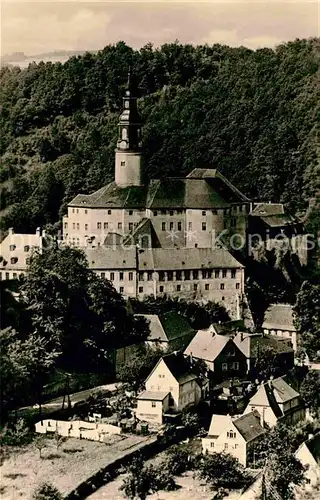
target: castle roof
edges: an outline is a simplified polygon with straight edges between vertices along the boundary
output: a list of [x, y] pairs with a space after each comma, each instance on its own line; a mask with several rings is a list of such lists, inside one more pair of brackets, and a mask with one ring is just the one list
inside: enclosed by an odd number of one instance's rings
[[217, 170], [203, 169], [195, 169], [186, 178], [168, 178], [151, 180], [148, 185], [140, 186], [119, 187], [114, 181], [89, 195], [81, 194], [77, 195], [68, 205], [71, 206], [97, 208], [128, 208], [171, 209], [214, 209], [227, 207], [231, 203], [249, 202], [249, 199], [245, 196], [223, 176]]

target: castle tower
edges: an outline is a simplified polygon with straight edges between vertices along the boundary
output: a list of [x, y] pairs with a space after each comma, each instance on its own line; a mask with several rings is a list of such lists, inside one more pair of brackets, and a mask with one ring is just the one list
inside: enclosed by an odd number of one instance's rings
[[115, 151], [115, 182], [119, 187], [136, 186], [141, 185], [141, 121], [137, 109], [137, 98], [133, 96], [132, 80], [129, 71], [127, 87], [123, 100], [123, 110], [119, 120], [119, 134], [117, 143], [117, 147]]

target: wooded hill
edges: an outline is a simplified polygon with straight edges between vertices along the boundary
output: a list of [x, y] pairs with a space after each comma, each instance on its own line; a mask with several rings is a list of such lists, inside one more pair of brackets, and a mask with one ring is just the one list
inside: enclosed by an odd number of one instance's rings
[[160, 49], [153, 49], [150, 44], [136, 52], [122, 42], [105, 48], [97, 54], [87, 54], [69, 59], [66, 64], [50, 63], [31, 64], [27, 70], [3, 68], [1, 72], [0, 118], [2, 163], [0, 180], [2, 188], [1, 201], [2, 229], [13, 226], [16, 231], [30, 231], [41, 225], [57, 223], [65, 211], [66, 205], [78, 192], [88, 193], [111, 181], [114, 175], [114, 151], [117, 135], [117, 122], [129, 64], [136, 79], [139, 95], [139, 107], [144, 123], [144, 168], [147, 178], [187, 174], [195, 167], [216, 167], [250, 197], [256, 200], [282, 201], [291, 212], [303, 211], [319, 189], [319, 130], [320, 88], [319, 83], [320, 39], [290, 41], [273, 49], [252, 50], [218, 45], [194, 47], [177, 43], [163, 45]]

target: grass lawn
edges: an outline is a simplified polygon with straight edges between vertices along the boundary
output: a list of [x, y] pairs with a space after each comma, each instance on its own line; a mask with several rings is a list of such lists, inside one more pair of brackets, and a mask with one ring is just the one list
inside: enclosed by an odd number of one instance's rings
[[33, 443], [22, 448], [3, 447], [0, 474], [1, 479], [0, 498], [4, 500], [30, 500], [33, 492], [39, 483], [46, 481], [51, 483], [64, 494], [68, 492], [96, 471], [122, 454], [126, 450], [146, 440], [147, 437], [126, 435], [112, 435], [107, 443], [101, 443], [71, 438], [57, 451], [55, 440], [45, 437], [46, 448], [42, 449], [42, 459], [38, 450]]

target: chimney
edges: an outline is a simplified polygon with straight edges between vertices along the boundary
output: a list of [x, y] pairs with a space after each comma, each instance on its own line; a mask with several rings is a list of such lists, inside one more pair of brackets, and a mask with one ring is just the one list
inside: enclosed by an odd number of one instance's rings
[[36, 236], [40, 237], [41, 235], [41, 229], [39, 226], [36, 230]]
[[9, 228], [8, 233], [9, 235], [13, 235], [14, 233], [14, 229], [13, 228]]
[[264, 427], [265, 420], [264, 416], [264, 413], [265, 411], [263, 407], [262, 409], [262, 413], [260, 413], [260, 424], [263, 429]]

